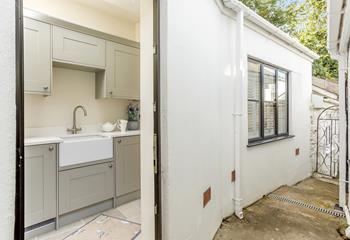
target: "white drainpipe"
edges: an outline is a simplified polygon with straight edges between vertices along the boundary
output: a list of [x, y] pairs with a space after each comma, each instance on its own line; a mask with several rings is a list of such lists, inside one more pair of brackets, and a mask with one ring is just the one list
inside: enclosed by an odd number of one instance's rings
[[[348, 227], [345, 231], [347, 237], [350, 237], [350, 215], [349, 210], [350, 202], [350, 198], [348, 198], [348, 202], [346, 202], [346, 163], [347, 161], [346, 156], [346, 152], [347, 148], [349, 149], [350, 145], [347, 145], [346, 132], [346, 114], [347, 114], [345, 109], [346, 105], [346, 84], [348, 68], [348, 46], [350, 35], [349, 23], [350, 21], [350, 7], [349, 2], [345, 5], [345, 9], [339, 9], [335, 12], [330, 12], [331, 0], [328, 0], [328, 30], [332, 27], [330, 23], [330, 18], [334, 15], [340, 15], [344, 14], [344, 18], [342, 24], [342, 29], [340, 29], [340, 39], [331, 39], [332, 36], [328, 35], [328, 46], [330, 54], [333, 58], [338, 60], [339, 64], [339, 123], [340, 141], [339, 164], [339, 204], [343, 209], [345, 213], [347, 221]], [[347, 143], [350, 144], [350, 135]]]
[[[245, 11], [241, 7], [241, 5], [235, 5], [236, 2], [229, 0], [215, 0], [223, 13], [227, 16], [234, 19], [236, 24], [236, 31], [233, 37], [236, 41], [236, 45], [233, 50], [233, 54], [231, 66], [232, 66], [233, 96], [233, 137], [234, 141], [233, 152], [233, 165], [235, 172], [235, 182], [233, 188], [233, 202], [235, 214], [239, 219], [243, 219], [243, 214], [241, 192], [241, 147], [241, 135], [242, 113], [242, 106], [244, 102], [242, 92], [243, 94], [244, 65], [246, 56], [243, 49], [244, 35], [244, 17]], [[226, 10], [224, 6], [229, 7], [226, 9], [232, 9], [236, 14], [236, 15], [231, 11]]]
[[[236, 34], [233, 39], [236, 39], [236, 46], [233, 53], [234, 58], [233, 59], [232, 68], [236, 71], [232, 71], [236, 74], [233, 76], [234, 86], [233, 92], [234, 94], [233, 100], [234, 100], [233, 114], [234, 148], [234, 168], [236, 177], [234, 187], [234, 196], [233, 198], [235, 211], [235, 215], [239, 218], [243, 218], [241, 191], [241, 148], [241, 135], [242, 113], [242, 107], [245, 100], [242, 93], [245, 91], [243, 83], [245, 74], [244, 65], [247, 57], [243, 48], [244, 38], [244, 18], [248, 19], [256, 23], [270, 34], [284, 41], [297, 49], [302, 53], [313, 59], [317, 59], [319, 56], [301, 44], [296, 40], [291, 38], [285, 33], [255, 13], [239, 1], [235, 0], [216, 0], [216, 2], [225, 15], [236, 20]], [[224, 8], [224, 6], [228, 9], [232, 9], [236, 14], [236, 16]]]
[[346, 204], [346, 189], [345, 185], [346, 181], [346, 128], [346, 119], [345, 102], [346, 100], [345, 95], [346, 61], [344, 57], [338, 57], [339, 67], [339, 107], [339, 130], [340, 134], [339, 139], [340, 143], [339, 160], [339, 205], [344, 208]]
[[343, 25], [341, 32], [341, 40], [339, 44], [339, 53], [342, 54], [348, 53], [348, 47], [350, 36], [350, 31], [349, 27], [350, 19], [350, 1], [347, 1], [345, 8], [342, 12], [347, 14], [344, 14]]
[[244, 88], [243, 90], [244, 68], [244, 52], [243, 48], [244, 30], [244, 14], [243, 10], [237, 11], [236, 22], [236, 47], [233, 53], [235, 57], [232, 66], [235, 66], [235, 71], [233, 88], [234, 98], [233, 96], [234, 104], [233, 114], [234, 134], [234, 168], [236, 177], [234, 187], [234, 198], [235, 214], [238, 218], [242, 219], [243, 217], [241, 193], [241, 153], [240, 155], [241, 147], [241, 136], [242, 112], [243, 99], [242, 99]]

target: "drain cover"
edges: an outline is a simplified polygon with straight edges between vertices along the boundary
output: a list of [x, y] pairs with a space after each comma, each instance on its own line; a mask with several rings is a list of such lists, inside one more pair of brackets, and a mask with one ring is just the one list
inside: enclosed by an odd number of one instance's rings
[[287, 198], [289, 197], [274, 194], [270, 194], [266, 197], [277, 200], [295, 205], [313, 210], [319, 212], [327, 214], [333, 216], [343, 218], [345, 218], [345, 214], [343, 211], [331, 209], [323, 208], [319, 207], [309, 204], [302, 202], [298, 200]]

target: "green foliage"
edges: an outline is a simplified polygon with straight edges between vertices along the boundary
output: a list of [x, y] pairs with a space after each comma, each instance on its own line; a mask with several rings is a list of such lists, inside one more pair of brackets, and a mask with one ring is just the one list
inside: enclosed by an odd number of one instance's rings
[[134, 104], [130, 103], [128, 106], [127, 110], [128, 116], [128, 120], [131, 121], [139, 121], [140, 117], [140, 113], [138, 104]]
[[326, 0], [305, 0], [301, 2], [297, 0], [240, 0], [245, 4], [266, 19], [292, 36], [298, 38], [301, 43], [320, 55], [320, 59], [316, 60], [313, 65], [313, 74], [318, 77], [334, 80], [338, 79], [338, 66], [337, 61], [331, 59], [327, 49], [327, 29], [326, 6]]
[[287, 32], [295, 31], [294, 30], [297, 24], [297, 11], [295, 11], [298, 6], [296, 0], [292, 1], [288, 0], [241, 0], [245, 5], [254, 10], [260, 15], [278, 27]]

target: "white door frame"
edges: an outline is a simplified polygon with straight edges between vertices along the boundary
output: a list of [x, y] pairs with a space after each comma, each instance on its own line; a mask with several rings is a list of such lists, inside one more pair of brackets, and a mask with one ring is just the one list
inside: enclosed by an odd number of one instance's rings
[[153, 0], [142, 0], [140, 3], [140, 73], [141, 78], [140, 81], [141, 102], [140, 100], [141, 110], [141, 230], [141, 239], [146, 240], [155, 239], [155, 205], [154, 188], [155, 184], [154, 179], [153, 145], [154, 127], [154, 114], [153, 109], [154, 97], [153, 44], [153, 30], [154, 24], [153, 9]]

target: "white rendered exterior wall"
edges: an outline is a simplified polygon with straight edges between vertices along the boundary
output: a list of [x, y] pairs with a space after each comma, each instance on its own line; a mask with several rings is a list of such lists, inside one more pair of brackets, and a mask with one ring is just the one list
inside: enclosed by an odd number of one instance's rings
[[[293, 184], [311, 175], [312, 171], [312, 165], [309, 158], [310, 144], [310, 109], [312, 89], [312, 63], [308, 60], [292, 52], [284, 47], [246, 27], [245, 38], [246, 48], [248, 56], [257, 58], [290, 71], [289, 90], [289, 128], [290, 135], [295, 135], [295, 138], [287, 139], [281, 141], [248, 148], [242, 144], [242, 193], [243, 203], [245, 206], [254, 202], [266, 194], [285, 184]], [[242, 143], [248, 143], [247, 133], [247, 105], [245, 101], [244, 106], [242, 126]], [[300, 149], [300, 155], [295, 156], [296, 147]], [[247, 97], [247, 86], [244, 93]], [[243, 81], [247, 84], [247, 80]]]
[[[163, 233], [166, 240], [200, 240], [212, 239], [223, 218], [233, 213], [233, 196], [234, 184], [230, 182], [233, 168], [233, 86], [233, 77], [237, 73], [236, 69], [230, 70], [234, 65], [235, 39], [235, 21], [223, 14], [213, 0], [168, 0], [163, 3], [161, 10], [161, 49], [162, 117]], [[247, 54], [291, 71], [290, 90], [290, 133], [296, 137], [247, 149], [247, 102], [242, 102], [243, 114], [241, 133], [241, 178], [242, 204], [246, 206], [282, 185], [295, 183], [311, 175], [311, 163], [309, 159], [309, 142], [312, 65], [311, 60], [285, 46], [281, 46], [278, 41], [245, 27], [243, 41]], [[203, 209], [203, 192], [210, 187], [212, 192], [211, 201]], [[300, 148], [300, 155], [295, 157], [295, 148]], [[247, 80], [245, 74], [244, 86], [247, 90]], [[243, 93], [246, 100], [246, 89]]]
[[[222, 153], [222, 143], [225, 132], [230, 137], [232, 119], [222, 119], [222, 112], [232, 114], [232, 96], [222, 90], [226, 88], [232, 89], [232, 83], [230, 73], [230, 67], [234, 45], [233, 32], [234, 22], [222, 15], [216, 3], [210, 0], [169, 0], [163, 2], [161, 21], [162, 26], [161, 53], [162, 120], [162, 166], [163, 182], [162, 186], [163, 196], [163, 239], [201, 240], [212, 239], [221, 222], [223, 215], [233, 212], [230, 172], [233, 165], [231, 152]], [[211, 201], [203, 209], [203, 192], [211, 187]]]
[[0, 81], [0, 150], [0, 187], [1, 191], [0, 198], [0, 238], [3, 240], [13, 240], [14, 218], [15, 194], [15, 143], [16, 135], [15, 126], [16, 122], [15, 89], [16, 80], [15, 77], [15, 1], [11, 0], [5, 0], [1, 2], [0, 15], [2, 16], [2, 20], [0, 23], [0, 70], [2, 74]]

